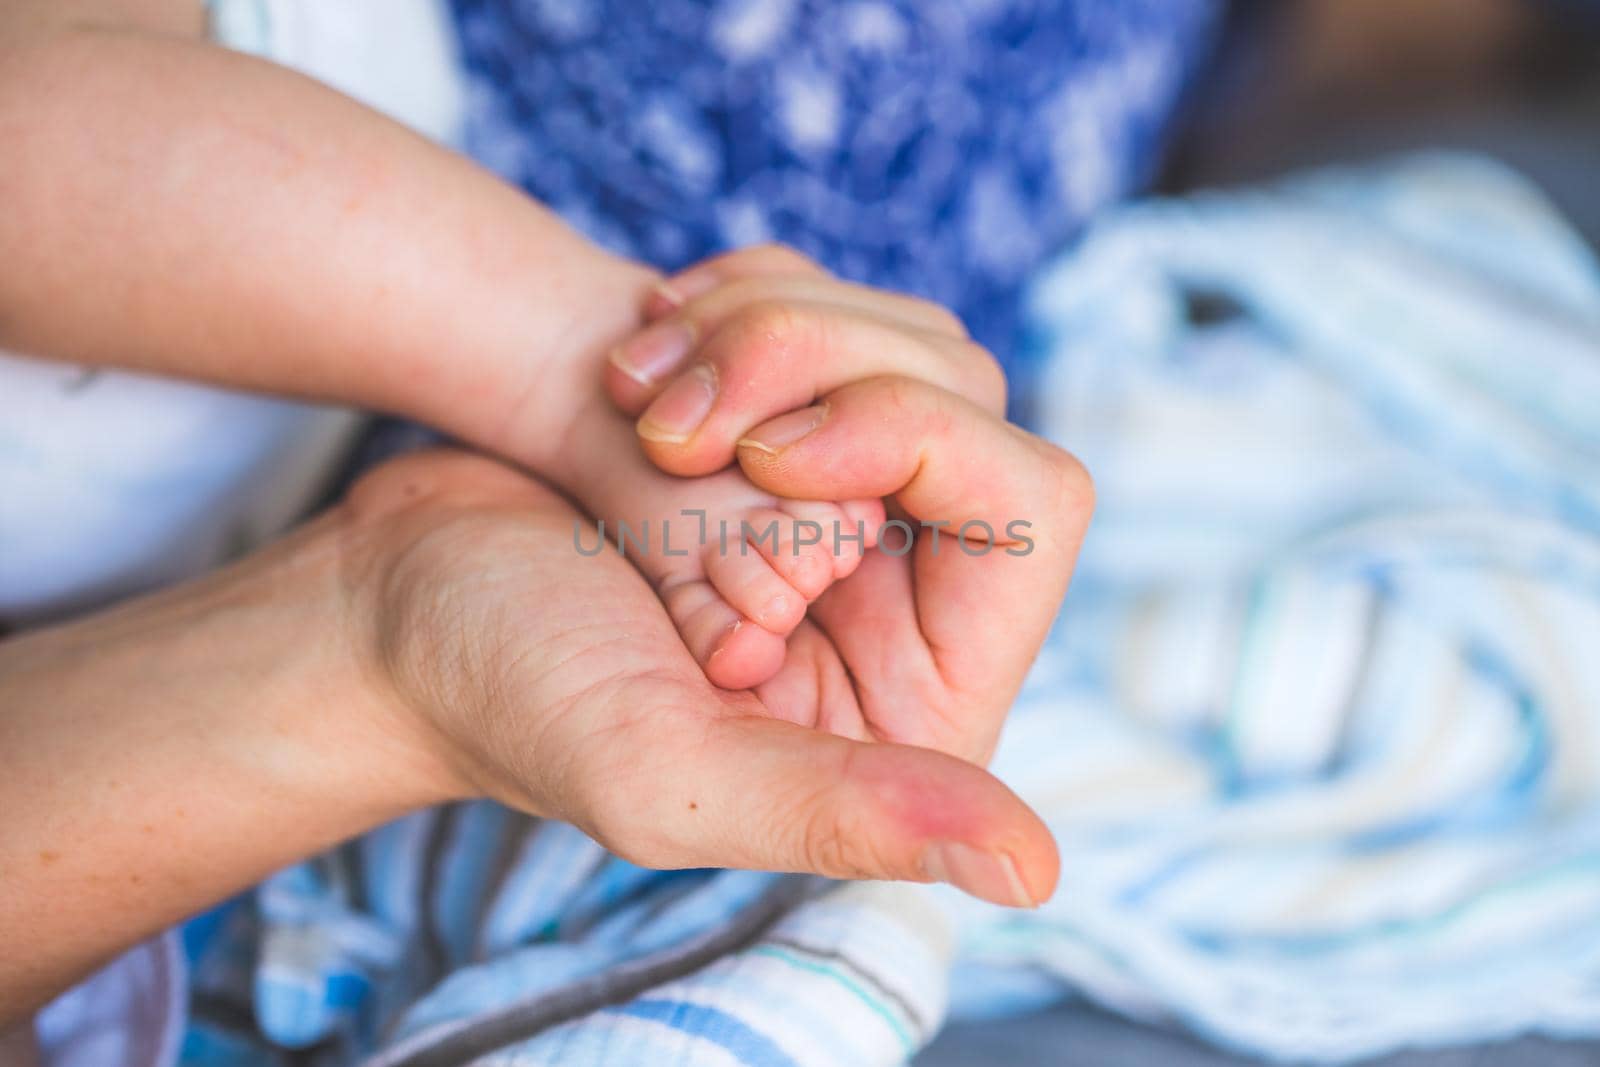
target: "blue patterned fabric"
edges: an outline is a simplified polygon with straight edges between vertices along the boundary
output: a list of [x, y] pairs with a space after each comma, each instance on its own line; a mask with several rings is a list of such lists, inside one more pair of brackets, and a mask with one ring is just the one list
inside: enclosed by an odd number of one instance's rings
[[[1265, 188], [1138, 204], [1099, 221], [1072, 256], [1040, 275], [1029, 317], [1048, 356], [1039, 428], [1094, 471], [1098, 505], [1060, 625], [1009, 720], [993, 768], [1049, 821], [1062, 850], [1062, 886], [1040, 910], [1021, 915], [963, 901], [952, 1008], [958, 1016], [1013, 1010], [1074, 989], [1131, 1015], [1179, 1020], [1216, 1042], [1280, 1062], [1348, 1063], [1409, 1046], [1472, 1044], [1534, 1030], [1562, 1038], [1600, 1034], [1600, 506], [1600, 263], [1534, 186], [1481, 157], [1429, 154], [1358, 169], [1317, 172]], [[1498, 1049], [1455, 1062], [1508, 1063]]]
[[1277, 1060], [1343, 1062], [1411, 1045], [1465, 1044], [1535, 1029], [1566, 1036], [1600, 1035], [1600, 422], [1600, 265], [1528, 184], [1484, 160], [1431, 155], [1363, 171], [1322, 173], [1270, 188], [1140, 205], [1108, 218], [1037, 283], [1030, 322], [1048, 358], [1041, 428], [1095, 470], [1100, 507], [1063, 616], [1009, 722], [993, 767], [1049, 821], [1064, 854], [1059, 892], [1032, 913], [995, 908], [941, 887], [861, 882], [817, 893], [802, 880], [749, 872], [648, 872], [612, 856], [576, 829], [479, 802], [420, 812], [275, 876], [197, 936], [185, 1067], [346, 1066], [892, 1067], [905, 1061], [946, 1018], [1019, 1012], [1076, 991], [1131, 1015], [1179, 1020], [1216, 1041]]
[[926, 296], [958, 310], [976, 336], [1010, 362], [1019, 289], [1031, 269], [1073, 237], [1091, 213], [1124, 197], [1147, 178], [1181, 89], [1210, 40], [1221, 0], [945, 0], [452, 0], [469, 78], [467, 150], [607, 246], [670, 270], [725, 248], [774, 239], [794, 245], [846, 277]]
[[649, 871], [615, 858], [571, 825], [535, 820], [486, 801], [421, 811], [282, 873], [188, 931], [193, 1003], [179, 1063], [186, 1067], [455, 1067], [484, 1062], [521, 1067], [601, 1065], [799, 1067], [895, 1067], [927, 1041], [943, 1019], [951, 943], [947, 920], [921, 886], [874, 882], [824, 888], [819, 880], [742, 871]]

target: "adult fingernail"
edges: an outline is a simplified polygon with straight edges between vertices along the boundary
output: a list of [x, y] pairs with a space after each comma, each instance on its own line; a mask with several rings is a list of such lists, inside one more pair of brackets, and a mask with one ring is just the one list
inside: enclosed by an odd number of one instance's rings
[[687, 440], [706, 418], [715, 402], [718, 388], [716, 373], [710, 364], [698, 363], [666, 388], [646, 410], [636, 426], [639, 435], [649, 440], [667, 443], [681, 443]]
[[929, 846], [922, 856], [923, 870], [932, 880], [952, 885], [973, 896], [999, 905], [1022, 908], [1033, 908], [1037, 905], [1028, 892], [1013, 858], [1007, 852], [987, 851], [960, 843], [946, 842]]
[[738, 440], [738, 446], [749, 446], [771, 454], [798, 441], [810, 433], [826, 419], [828, 412], [828, 405], [824, 403], [785, 414], [760, 425]]
[[610, 362], [629, 377], [644, 386], [653, 386], [665, 378], [683, 362], [694, 344], [694, 331], [690, 325], [682, 320], [675, 319], [650, 325], [610, 352]]

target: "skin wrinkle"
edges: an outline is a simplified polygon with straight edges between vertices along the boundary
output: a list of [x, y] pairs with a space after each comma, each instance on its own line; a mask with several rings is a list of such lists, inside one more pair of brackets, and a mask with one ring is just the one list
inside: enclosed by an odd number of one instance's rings
[[[863, 832], [889, 802], [970, 808], [972, 835], [1020, 833], [1035, 882], [1056, 862], [1041, 824], [993, 779], [925, 751], [868, 749], [780, 725], [756, 697], [708, 686], [646, 584], [613, 553], [576, 568], [550, 548], [565, 545], [571, 517], [555, 495], [485, 460], [455, 456], [400, 460], [356, 489], [358, 504], [243, 565], [129, 608], [116, 651], [81, 647], [63, 675], [24, 671], [20, 690], [4, 677], [5, 727], [54, 746], [56, 783], [34, 775], [32, 802], [58, 813], [116, 804], [134, 825], [161, 826], [186, 847], [152, 851], [108, 821], [79, 818], [81, 828], [152, 890], [138, 901], [102, 899], [93, 923], [72, 922], [72, 909], [40, 907], [72, 872], [17, 890], [25, 923], [51, 952], [106, 952], [115, 940], [250, 884], [268, 859], [278, 866], [416, 806], [489, 788], [618, 836], [618, 847], [674, 865], [730, 861], [780, 868], [806, 863], [802, 802], [842, 804], [854, 788], [874, 801], [834, 816], [835, 832]], [[0, 240], [21, 256], [0, 283], [0, 318], [49, 357], [392, 411], [511, 455], [604, 516], [679, 483], [648, 466], [628, 423], [603, 408], [604, 348], [637, 327], [653, 273], [597, 249], [504, 182], [311, 80], [239, 54], [119, 28], [120, 33], [60, 33], [0, 74], [0, 121], [28, 148], [0, 165], [10, 202], [39, 208], [0, 214]], [[920, 381], [897, 378], [883, 410], [831, 411], [824, 432], [935, 435], [1001, 461], [1016, 442], [995, 421], [920, 384], [926, 374], [981, 393], [983, 372], [943, 332], [949, 313], [916, 300], [845, 287], [791, 250], [768, 248], [764, 261], [808, 280], [804, 292], [773, 283], [759, 307], [728, 310], [755, 358], [738, 366], [752, 404], [803, 363], [833, 357], [829, 373], [847, 385], [849, 341], [882, 329], [886, 363]], [[782, 683], [784, 711], [862, 737], [916, 726], [917, 701], [949, 703], [936, 672], [916, 667], [929, 648], [902, 624], [903, 658], [884, 635], [856, 632], [853, 653], [813, 625], [801, 632], [810, 656]], [[942, 464], [924, 436], [913, 466], [920, 490], [958, 500], [986, 490], [971, 461]], [[815, 846], [856, 867], [895, 859], [905, 827], [879, 821], [876, 840]], [[933, 631], [928, 583], [891, 590], [901, 618]], [[739, 471], [696, 487], [736, 511]], [[947, 571], [934, 576], [964, 610], [980, 595]], [[94, 632], [69, 623], [64, 636], [21, 636], [25, 653]], [[0, 845], [37, 850], [36, 828], [18, 819]], [[1012, 665], [1003, 654], [974, 667], [1001, 688]], [[847, 456], [839, 481], [872, 472], [872, 456]], [[96, 737], [137, 737], [138, 751], [95, 749]], [[66, 719], [107, 725], [71, 738], [52, 731]], [[857, 781], [829, 797], [820, 778], [838, 769]], [[921, 485], [944, 465], [972, 485]], [[81, 797], [101, 784], [109, 764], [126, 786]], [[675, 805], [693, 800], [701, 813], [689, 824]], [[195, 816], [179, 820], [165, 802], [175, 797]], [[14, 0], [0, 25], [23, 26]], [[716, 268], [738, 277], [738, 254]], [[611, 637], [594, 639], [609, 609]]]
[[[439, 597], [417, 596], [431, 568], [430, 559], [471, 550], [471, 520], [462, 510], [425, 536], [414, 538], [381, 574], [377, 604], [425, 603], [424, 612], [398, 633], [391, 622], [406, 615], [383, 607], [373, 614], [382, 622], [375, 646], [384, 669], [378, 673], [394, 680], [406, 705], [419, 711], [428, 706], [459, 706], [447, 685], [448, 674], [435, 669], [418, 672], [406, 666], [413, 662], [423, 666], [437, 662], [436, 649], [455, 648], [458, 659], [454, 676], [490, 685], [492, 677], [480, 668], [493, 659], [471, 655], [476, 643], [465, 586], [454, 585]], [[401, 488], [402, 501], [377, 500], [381, 515], [393, 521], [409, 521], [426, 498], [434, 495], [410, 482]], [[455, 633], [454, 639], [438, 642], [422, 634]], [[477, 712], [486, 722], [490, 704], [486, 699]], [[460, 510], [469, 502], [462, 498], [452, 506]]]
[[[913, 298], [814, 275], [800, 278], [765, 276], [730, 281], [698, 300], [680, 315], [690, 320], [720, 319], [724, 325], [744, 315], [772, 310], [774, 305], [823, 322], [840, 323], [854, 316], [890, 329], [935, 342], [930, 353], [936, 360], [948, 361], [948, 342], [969, 340], [964, 327], [947, 309]], [[808, 351], [817, 356], [851, 351], [850, 346], [837, 347], [838, 336], [813, 336]], [[815, 342], [828, 342], [830, 346], [816, 347]], [[985, 351], [984, 361], [995, 362]], [[770, 361], [762, 361], [758, 366], [772, 365]], [[737, 310], [725, 310], [726, 304]]]
[[[587, 769], [580, 789], [591, 798], [587, 808], [597, 840], [627, 860], [646, 866], [683, 866], [665, 858], [676, 852], [680, 835], [661, 814], [677, 802], [658, 793], [647, 796], [631, 796], [616, 788], [616, 783], [636, 778], [651, 779], [670, 778], [672, 768], [697, 762], [683, 760], [675, 751], [682, 746], [705, 749], [722, 716], [702, 716], [675, 702], [658, 702], [646, 712], [643, 701], [623, 698], [651, 676], [634, 675], [613, 686], [616, 694], [602, 705], [616, 710], [620, 703], [630, 714], [613, 711], [616, 721], [605, 729], [588, 731], [575, 753], [598, 752], [590, 757], [575, 756], [573, 764]], [[647, 750], [625, 743], [637, 725], [636, 717], [648, 714], [655, 721], [672, 715], [682, 728], [655, 732], [658, 743]], [[674, 688], [682, 687], [682, 679], [674, 675], [664, 680]], [[653, 765], [667, 769], [666, 775], [650, 773]], [[689, 737], [698, 732], [698, 741], [691, 744]], [[659, 741], [674, 741], [670, 748]]]
[[[841, 656], [821, 661], [827, 672], [821, 678], [819, 688], [825, 702], [820, 708], [841, 707], [847, 695], [853, 715], [848, 724], [849, 729], [846, 735], [859, 740], [866, 740], [872, 737], [872, 730], [863, 711], [866, 704], [859, 694], [868, 690], [852, 672], [847, 657]], [[839, 695], [832, 699], [827, 698], [830, 693]]]
[[[600, 692], [619, 683], [617, 678], [600, 678], [573, 691], [541, 718], [536, 735], [522, 743], [515, 743], [516, 729], [507, 726], [518, 723], [520, 708], [513, 692], [561, 691], [565, 686], [557, 681], [582, 662], [596, 659], [604, 661], [614, 649], [629, 647], [626, 635], [616, 634], [609, 623], [584, 624], [564, 629], [541, 644], [519, 647], [527, 628], [510, 619], [512, 625], [462, 626], [457, 639], [464, 648], [472, 648], [476, 634], [484, 630], [501, 635], [498, 649], [481, 657], [481, 662], [464, 655], [463, 678], [478, 679], [484, 690], [482, 705], [483, 725], [482, 736], [502, 739], [503, 751], [510, 753], [522, 771], [511, 778], [532, 782], [548, 776], [548, 768], [540, 765], [545, 753], [564, 751], [559, 744], [541, 744], [541, 738], [561, 732], [566, 717]], [[523, 678], [520, 667], [528, 661], [547, 659], [553, 652], [557, 658]], [[631, 724], [625, 720], [608, 729], [624, 730]], [[593, 632], [604, 636], [598, 640], [588, 639]], [[488, 664], [500, 664], [494, 672], [487, 669]]]
[[[966, 423], [956, 422], [950, 398], [934, 393], [932, 416], [924, 420], [925, 432], [919, 435], [915, 451], [915, 471], [900, 495], [915, 498], [918, 512], [933, 515], [940, 500], [927, 494], [935, 474], [929, 466], [930, 458], [924, 440], [968, 436]], [[972, 693], [955, 685], [961, 678], [971, 677], [971, 668], [954, 669], [965, 647], [957, 648], [955, 643], [944, 644], [929, 638], [934, 632], [928, 628], [928, 613], [919, 600], [915, 605], [915, 618], [922, 640], [937, 656], [937, 668], [933, 673], [946, 693], [963, 697], [952, 704], [937, 703], [947, 734], [959, 736], [961, 729], [953, 708], [972, 699]], [[912, 387], [910, 382], [897, 380], [885, 384], [893, 406], [903, 415], [910, 411], [906, 390]], [[995, 531], [995, 547], [1000, 550], [1019, 543], [1017, 539], [1006, 536], [1004, 522], [990, 522]], [[1016, 489], [1002, 490], [1003, 497], [1020, 498], [1023, 494]], [[756, 461], [775, 470], [790, 467], [790, 463], [764, 463]], [[973, 508], [969, 507], [956, 514], [966, 516], [983, 509]], [[981, 745], [986, 749], [993, 746], [988, 738]], [[957, 532], [951, 529], [944, 536], [954, 538]], [[943, 551], [957, 550], [956, 546], [945, 545]], [[985, 707], [988, 701], [978, 699], [977, 704]], [[852, 664], [852, 670], [859, 675], [861, 671]], [[1040, 457], [1049, 460], [1048, 453]], [[945, 640], [954, 642], [947, 634]]]
[[[486, 790], [523, 808], [565, 817], [629, 860], [653, 866], [735, 865], [787, 870], [825, 863], [829, 873], [919, 876], [906, 870], [930, 835], [954, 835], [984, 849], [1016, 838], [1030, 885], [1055, 876], [1048, 835], [1016, 798], [980, 771], [916, 749], [867, 747], [780, 722], [749, 693], [718, 692], [701, 680], [644, 581], [618, 557], [602, 554], [576, 578], [545, 551], [568, 540], [557, 498], [514, 475], [476, 477], [501, 470], [478, 458], [427, 455], [401, 461], [356, 486], [349, 507], [293, 536], [319, 545], [309, 553], [289, 545], [214, 576], [215, 589], [186, 604], [239, 600], [241, 587], [266, 595], [268, 607], [298, 606], [274, 628], [292, 641], [321, 606], [357, 599], [370, 606], [352, 639], [386, 647], [396, 702], [360, 688], [300, 700], [305, 688], [272, 691], [304, 674], [270, 645], [232, 639], [238, 628], [190, 627], [188, 656], [208, 660], [207, 640], [225, 641], [244, 668], [212, 662], [256, 700], [276, 701], [280, 711], [264, 715], [251, 702], [189, 703], [212, 689], [194, 685], [162, 714], [247, 729], [241, 776], [274, 788], [210, 806], [205, 823], [234, 838], [287, 783], [307, 805], [243, 849], [208, 841], [224, 863], [259, 854], [265, 840], [296, 854], [303, 836], [342, 838], [355, 829], [333, 820], [358, 817], [349, 789], [369, 798], [368, 819], [393, 818], [382, 797], [404, 793], [411, 768], [446, 769], [449, 789], [476, 796]], [[832, 716], [852, 701], [850, 672], [822, 633], [806, 629], [813, 659], [786, 697], [846, 737], [854, 730]], [[198, 898], [214, 893], [215, 865], [170, 878], [171, 857], [143, 856], [126, 870], [142, 877], [152, 896], [120, 899], [119, 908], [153, 908], [179, 885]], [[576, 599], [610, 604], [623, 627], [571, 623], [532, 606], [555, 574], [568, 581], [556, 610]], [[354, 674], [331, 642], [297, 644], [317, 667], [328, 659], [342, 686]], [[142, 663], [168, 636], [143, 632], [127, 663]], [[317, 782], [330, 774], [341, 794], [339, 806], [316, 800]], [[321, 561], [289, 588], [283, 560]], [[89, 668], [116, 672], [118, 658], [99, 654]], [[103, 836], [117, 827], [90, 817], [84, 832]], [[359, 714], [331, 716], [315, 710], [348, 702]], [[28, 637], [17, 654], [37, 660]], [[228, 867], [236, 880], [260, 876]]]
[[865, 828], [858, 805], [842, 800], [841, 793], [853, 798], [860, 792], [853, 784], [852, 767], [858, 749], [846, 749], [843, 765], [837, 770], [837, 779], [826, 785], [819, 785], [816, 793], [803, 799], [796, 810], [812, 812], [803, 822], [803, 854], [808, 868], [836, 877], [859, 879], [871, 876], [874, 871], [897, 871], [901, 865], [889, 862], [887, 857], [878, 853], [875, 847], [876, 835], [862, 832]]
[[[911, 583], [911, 616], [914, 621], [921, 644], [928, 652], [925, 669], [938, 681], [934, 691], [961, 691], [952, 682], [943, 666], [949, 659], [948, 650], [944, 649], [931, 637], [924, 619], [922, 598], [916, 583]], [[925, 709], [938, 716], [940, 724], [948, 734], [959, 736], [960, 723], [942, 706], [943, 702], [926, 697], [919, 693], [916, 701]]]
[[[755, 371], [747, 375], [743, 370], [731, 375], [722, 398], [723, 402], [736, 408], [741, 404], [741, 397], [755, 397], [763, 387], [763, 382], [782, 381], [774, 378], [773, 371], [765, 370], [777, 362], [773, 358], [777, 351], [794, 355], [804, 348], [813, 354], [817, 346], [837, 346], [837, 341], [828, 338], [816, 339], [806, 339], [802, 315], [830, 314], [829, 322], [838, 322], [839, 315], [848, 314], [882, 325], [886, 321], [879, 309], [846, 309], [842, 306], [820, 306], [812, 307], [803, 299], [798, 299], [794, 316], [773, 322], [770, 310], [766, 310], [767, 299], [765, 289], [758, 294], [748, 290], [741, 290], [738, 296], [757, 307], [758, 315], [754, 319], [755, 340], [749, 342], [750, 347], [762, 347], [762, 343], [769, 345], [762, 359], [755, 363]], [[738, 282], [731, 282], [714, 295], [697, 297], [687, 316], [701, 323], [708, 317], [716, 324], [702, 333], [713, 333], [725, 343], [730, 333], [720, 333], [730, 323], [739, 322], [738, 317], [745, 311], [721, 312], [717, 310], [707, 310], [706, 302], [724, 298], [720, 294], [742, 284]], [[741, 454], [741, 462], [746, 466], [765, 467], [766, 471], [778, 476], [795, 474], [794, 463], [788, 454], [779, 454], [775, 458], [751, 461]], [[987, 364], [986, 368], [965, 368], [965, 373], [958, 373], [955, 378], [978, 383], [977, 389], [984, 389], [984, 379], [988, 378], [991, 385], [996, 383], [992, 357], [983, 356], [982, 361]], [[919, 324], [902, 327], [902, 331], [912, 338], [925, 342], [930, 334]], [[947, 427], [954, 426], [954, 412], [947, 405], [936, 405], [935, 412]], [[1015, 543], [1013, 538], [1003, 535], [1003, 522], [996, 540], [1001, 548]], [[932, 347], [931, 352], [940, 360], [950, 356], [948, 347]], [[663, 447], [651, 450], [666, 462], [673, 450]], [[925, 462], [918, 455], [918, 478], [926, 478]], [[784, 394], [784, 403], [794, 402], [795, 398], [805, 398], [804, 394]], [[928, 432], [938, 433], [939, 422], [930, 418]], [[971, 362], [971, 353], [963, 347], [960, 352], [964, 361]], [[967, 536], [972, 545], [981, 544], [981, 536]], [[715, 418], [707, 432], [717, 434], [718, 422]], [[919, 509], [925, 514], [934, 514], [921, 500]], [[894, 384], [894, 400], [899, 403], [899, 384]], [[806, 285], [819, 285], [814, 275], [806, 281]], [[761, 286], [774, 285], [769, 278], [762, 278]], [[930, 317], [937, 318], [945, 312], [930, 312]], [[635, 397], [625, 386], [622, 392], [629, 397]], [[728, 432], [740, 428], [728, 423]], [[918, 307], [914, 302], [909, 302], [906, 307]], [[764, 342], [761, 335], [763, 330], [767, 334]], [[696, 450], [703, 454], [705, 450], [696, 446]], [[642, 404], [649, 397], [638, 398]], [[687, 465], [698, 469], [698, 463]], [[734, 336], [734, 342], [740, 343], [738, 336]], [[750, 331], [751, 325], [741, 326]], [[874, 486], [874, 488], [888, 488], [888, 486]], [[708, 437], [702, 446], [711, 441]], [[882, 416], [888, 420], [894, 416]], [[948, 536], [956, 536], [953, 530]], [[944, 338], [946, 345], [950, 338]], [[817, 391], [811, 389], [810, 395]], [[958, 363], [963, 360], [951, 360]]]
[[[890, 678], [895, 674], [881, 666], [877, 671], [864, 671], [852, 662], [868, 651], [856, 643], [835, 639], [829, 636], [839, 653], [837, 660], [850, 682], [850, 692], [854, 701], [856, 714], [867, 733], [881, 736], [890, 741], [915, 743], [920, 739], [907, 736], [888, 724], [875, 722], [865, 709], [870, 707], [895, 708], [909, 703], [922, 707], [929, 707], [931, 702], [921, 699], [921, 694], [908, 694], [897, 686], [890, 692], [879, 691], [861, 679], [876, 676]], [[920, 662], [912, 672], [913, 676], [929, 671], [937, 671], [937, 663], [925, 655], [918, 655]], [[879, 643], [879, 661], [902, 659], [901, 654]], [[916, 621], [916, 592], [914, 584], [910, 591], [912, 602], [912, 620]], [[819, 620], [817, 626], [827, 633], [826, 624]], [[920, 647], [924, 651], [929, 648], [924, 638]], [[904, 566], [904, 562], [896, 561], [896, 566]], [[902, 717], [895, 713], [894, 720]]]

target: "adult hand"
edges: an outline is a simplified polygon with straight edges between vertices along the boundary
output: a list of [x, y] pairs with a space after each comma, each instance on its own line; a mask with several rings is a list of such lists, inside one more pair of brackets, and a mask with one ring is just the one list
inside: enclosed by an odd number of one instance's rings
[[487, 794], [520, 809], [572, 821], [622, 857], [654, 867], [725, 866], [808, 872], [847, 878], [940, 879], [997, 903], [1027, 907], [1049, 897], [1058, 875], [1055, 845], [1039, 819], [999, 781], [969, 762], [910, 744], [881, 744], [871, 731], [831, 728], [855, 715], [859, 700], [838, 671], [751, 692], [729, 692], [711, 685], [678, 636], [656, 594], [625, 559], [610, 550], [585, 558], [576, 547], [578, 514], [557, 494], [496, 463], [457, 454], [433, 454], [396, 463], [358, 484], [345, 508], [377, 547], [360, 553], [346, 577], [356, 619], [373, 621], [366, 655], [405, 722], [386, 733], [410, 736], [419, 722], [444, 741], [445, 762], [457, 769], [462, 794]]
[[485, 794], [530, 813], [571, 820], [621, 856], [652, 867], [732, 866], [853, 877], [947, 880], [988, 900], [1024, 906], [1049, 896], [1058, 874], [1055, 846], [1043, 824], [1012, 792], [978, 766], [928, 749], [852, 739], [800, 724], [827, 723], [855, 698], [829, 684], [764, 697], [712, 687], [679, 638], [656, 594], [615, 551], [585, 558], [575, 548], [576, 511], [554, 492], [489, 459], [447, 452], [405, 457], [370, 474], [330, 513], [237, 566], [78, 622], [0, 642], [0, 750], [13, 757], [0, 784], [0, 928], [12, 950], [0, 965], [0, 1029], [117, 951], [287, 864], [418, 806]]
[[[756, 692], [775, 715], [849, 736], [926, 746], [984, 763], [991, 753], [1003, 719], [1060, 605], [1093, 505], [1093, 488], [1082, 466], [1066, 452], [1003, 421], [1005, 383], [993, 358], [969, 338], [951, 313], [925, 302], [838, 281], [792, 250], [767, 245], [711, 259], [663, 283], [646, 310], [656, 331], [684, 330], [697, 340], [682, 365], [650, 387], [612, 368], [606, 387], [616, 404], [635, 415], [644, 450], [664, 471], [699, 476], [737, 461], [752, 482], [777, 496], [814, 500], [883, 496], [902, 522], [853, 574], [823, 593], [791, 640], [784, 670]], [[674, 413], [676, 393], [707, 379], [716, 384], [715, 398], [696, 425], [662, 433], [659, 420]]]

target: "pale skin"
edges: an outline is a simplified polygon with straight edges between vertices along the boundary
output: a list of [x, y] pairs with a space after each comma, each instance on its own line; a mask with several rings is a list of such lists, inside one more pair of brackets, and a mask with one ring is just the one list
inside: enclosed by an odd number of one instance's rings
[[[823, 598], [777, 678], [737, 694], [712, 685], [684, 646], [658, 598], [636, 570], [612, 552], [573, 564], [570, 505], [535, 481], [483, 458], [440, 452], [397, 461], [367, 477], [339, 508], [256, 556], [212, 576], [98, 615], [0, 643], [0, 749], [9, 755], [0, 787], [0, 926], [9, 946], [0, 964], [0, 1022], [14, 1021], [118, 951], [295, 860], [417, 807], [477, 795], [576, 824], [623, 857], [654, 867], [731, 866], [951, 883], [995, 903], [1028, 907], [1050, 896], [1058, 876], [1055, 843], [1034, 812], [968, 756], [986, 753], [1048, 619], [1047, 594], [1064, 589], [1086, 508], [1086, 486], [1052, 449], [990, 416], [950, 421], [954, 395], [908, 378], [877, 378], [833, 391], [826, 425], [777, 452], [740, 449], [748, 476], [778, 494], [821, 480], [861, 489], [901, 482], [891, 497], [910, 514], [945, 495], [971, 496], [980, 459], [1012, 472], [994, 506], [1030, 505], [1042, 543], [1030, 556], [874, 555]], [[891, 594], [911, 582], [923, 597], [907, 612]], [[872, 395], [879, 388], [897, 393], [892, 407]]]
[[[692, 541], [687, 507], [734, 520], [775, 507], [850, 526], [880, 518], [875, 503], [795, 505], [780, 502], [732, 474], [687, 485], [664, 476], [639, 457], [632, 429], [595, 388], [608, 352], [635, 329], [658, 274], [588, 243], [543, 208], [471, 163], [307, 77], [204, 43], [199, 5], [190, 0], [121, 5], [22, 1], [0, 9], [0, 137], [8, 148], [0, 170], [0, 247], [8, 261], [0, 286], [0, 347], [91, 366], [124, 367], [403, 414], [524, 465], [574, 495], [591, 515], [614, 521], [675, 521], [678, 545]], [[684, 588], [673, 600], [675, 620], [716, 682], [738, 689], [771, 677], [807, 601], [858, 564], [860, 551], [829, 552], [826, 545], [764, 557], [749, 554], [711, 578], [702, 559], [652, 554], [636, 560], [652, 582]], [[768, 592], [755, 604], [737, 594], [759, 587]], [[752, 301], [745, 316], [758, 320], [770, 310]]]
[[[984, 519], [1002, 540], [983, 556], [921, 541], [903, 558], [879, 550], [823, 560], [821, 575], [758, 554], [739, 564], [575, 557], [572, 506], [540, 482], [487, 459], [445, 453], [399, 461], [370, 476], [333, 512], [251, 559], [198, 582], [0, 645], [0, 871], [0, 1022], [16, 1019], [117, 951], [290, 862], [419, 806], [476, 795], [575, 823], [624, 856], [650, 866], [732, 866], [951, 883], [994, 902], [1027, 907], [1054, 891], [1057, 853], [1039, 818], [980, 767], [1064, 593], [1093, 497], [1083, 470], [1065, 453], [1003, 422], [1003, 389], [993, 363], [946, 311], [841, 282], [780, 248], [736, 252], [669, 279], [599, 251], [489, 175], [307, 80], [197, 43], [194, 5], [14, 3], [0, 17], [0, 250], [0, 345], [42, 355], [397, 411], [445, 429], [566, 489], [593, 515], [673, 515], [684, 505], [733, 516], [776, 506], [948, 522]], [[1013, 556], [1004, 529], [1026, 519], [1034, 550]], [[756, 618], [786, 588], [806, 603]]]

